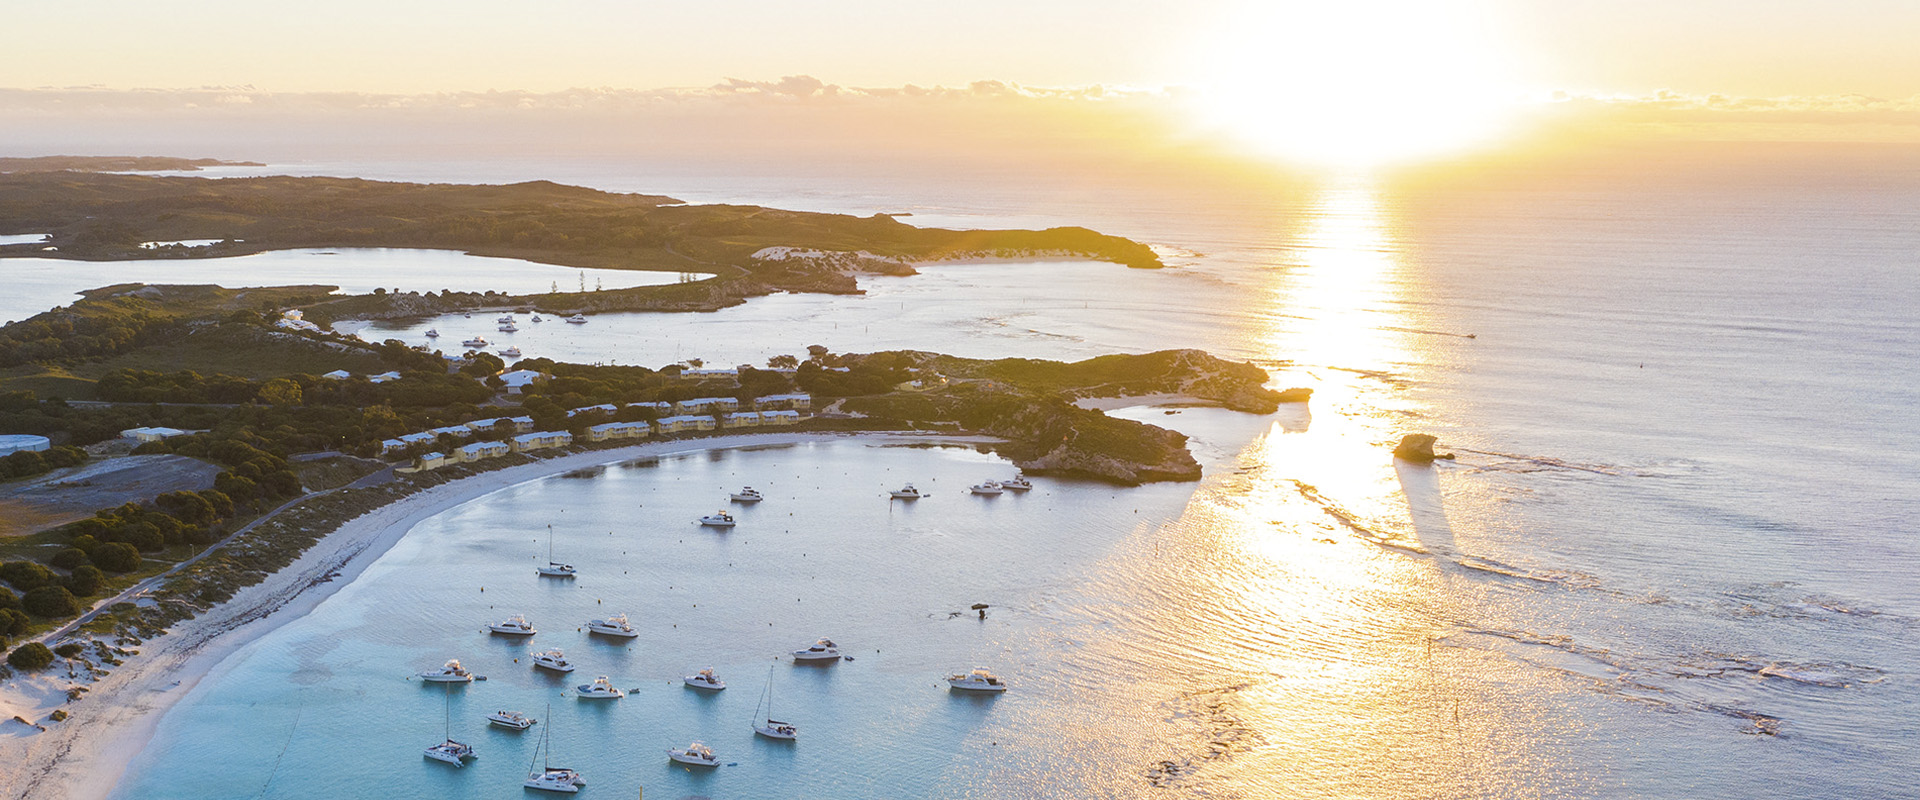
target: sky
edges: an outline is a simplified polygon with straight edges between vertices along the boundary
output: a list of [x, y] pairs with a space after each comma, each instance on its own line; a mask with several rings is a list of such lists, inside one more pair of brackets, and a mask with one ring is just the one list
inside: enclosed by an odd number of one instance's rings
[[[967, 134], [975, 146], [1074, 149], [1087, 141], [1169, 153], [1202, 145], [1262, 157], [1338, 163], [1410, 160], [1531, 139], [1586, 142], [1613, 136], [1920, 143], [1920, 3], [1913, 0], [1172, 0], [773, 1], [519, 0], [338, 0], [322, 4], [76, 0], [20, 4], [7, 13], [12, 36], [0, 54], [0, 136], [27, 150], [71, 142], [124, 151], [145, 135], [191, 142], [229, 128], [258, 146], [299, 138], [287, 125], [325, 120], [369, 131], [409, 129], [463, 137], [478, 114], [500, 127], [549, 125], [520, 139], [698, 140], [744, 126], [805, 139], [868, 135], [878, 125], [903, 136]], [[568, 121], [590, 120], [599, 132], [560, 134]]]

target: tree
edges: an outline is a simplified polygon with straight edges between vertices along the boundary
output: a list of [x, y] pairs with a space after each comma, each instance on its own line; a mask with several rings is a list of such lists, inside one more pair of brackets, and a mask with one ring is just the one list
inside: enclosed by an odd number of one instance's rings
[[261, 387], [257, 396], [260, 401], [273, 405], [280, 406], [297, 405], [301, 403], [303, 398], [301, 389], [298, 383], [290, 379], [284, 378], [275, 378], [264, 383]]
[[53, 567], [70, 570], [78, 567], [90, 563], [85, 552], [77, 547], [69, 547], [55, 554], [50, 560]]
[[120, 542], [108, 542], [98, 546], [91, 552], [90, 557], [98, 567], [105, 571], [124, 574], [138, 569], [142, 560], [140, 553], [133, 545]]
[[105, 584], [105, 574], [98, 568], [91, 565], [83, 565], [73, 569], [67, 580], [66, 585], [73, 595], [81, 597], [86, 597], [98, 594]]
[[56, 654], [62, 657], [69, 658], [73, 658], [78, 656], [83, 652], [84, 648], [79, 642], [67, 642], [58, 646], [53, 649]]
[[30, 642], [14, 649], [8, 656], [7, 661], [10, 666], [23, 671], [38, 671], [51, 665], [55, 659], [54, 653], [42, 643]]
[[27, 593], [22, 599], [22, 604], [27, 613], [50, 618], [71, 616], [79, 612], [79, 605], [75, 597], [63, 586], [44, 586]]
[[22, 611], [11, 608], [0, 609], [0, 631], [11, 636], [18, 636], [26, 634], [31, 624], [30, 618]]
[[490, 353], [479, 352], [469, 357], [466, 363], [459, 368], [460, 373], [480, 378], [496, 375], [505, 370], [505, 362], [499, 357]]
[[21, 606], [18, 596], [11, 590], [4, 587], [0, 587], [0, 610], [15, 609], [19, 609]]
[[769, 368], [778, 369], [793, 369], [798, 367], [799, 360], [796, 356], [783, 354], [769, 358], [767, 362]]
[[9, 561], [0, 564], [0, 578], [18, 590], [30, 591], [50, 583], [53, 579], [53, 574], [40, 564], [24, 561]]

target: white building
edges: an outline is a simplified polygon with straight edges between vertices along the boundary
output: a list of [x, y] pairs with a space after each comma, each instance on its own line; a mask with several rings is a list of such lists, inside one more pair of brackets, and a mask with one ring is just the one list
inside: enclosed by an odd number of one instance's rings
[[461, 438], [467, 438], [472, 436], [474, 432], [472, 429], [464, 425], [456, 425], [430, 429], [427, 433], [436, 437], [442, 435], [450, 435]]
[[432, 452], [420, 456], [416, 464], [416, 468], [420, 470], [431, 470], [443, 466], [449, 462], [446, 454], [439, 452]]
[[502, 381], [509, 394], [519, 394], [530, 385], [550, 379], [550, 375], [534, 370], [514, 370], [502, 373], [498, 376]]
[[580, 414], [606, 414], [610, 415], [618, 411], [618, 407], [611, 404], [600, 404], [597, 405], [572, 409], [566, 412], [566, 417], [571, 418]]
[[680, 375], [681, 379], [697, 379], [738, 378], [738, 369], [704, 368], [690, 368], [681, 370]]
[[661, 433], [669, 433], [708, 430], [712, 430], [717, 427], [715, 419], [709, 416], [689, 415], [684, 415], [664, 418], [657, 421]]
[[524, 452], [532, 450], [556, 447], [564, 447], [572, 444], [573, 437], [571, 433], [566, 431], [554, 431], [550, 432], [538, 432], [523, 434], [515, 437], [510, 441], [513, 452]]
[[595, 425], [588, 428], [588, 439], [595, 442], [621, 439], [642, 438], [650, 436], [652, 431], [650, 423], [642, 421], [614, 422]]
[[318, 377], [336, 380], [344, 380], [352, 377], [352, 373], [344, 370], [337, 370], [325, 373]]
[[141, 427], [121, 431], [121, 437], [132, 439], [143, 443], [157, 441], [178, 436], [189, 435], [190, 431], [165, 427]]
[[678, 414], [706, 413], [707, 414], [731, 411], [738, 409], [738, 401], [731, 397], [709, 397], [685, 400], [674, 403], [673, 410]]
[[787, 394], [763, 396], [754, 399], [754, 407], [761, 410], [774, 409], [790, 409], [804, 411], [811, 409], [811, 398], [809, 394], [799, 393], [797, 394]]
[[[0, 456], [9, 455], [18, 452], [43, 452], [50, 449], [50, 441], [47, 437], [23, 434], [0, 435]], [[124, 437], [130, 432], [123, 432]]]
[[368, 381], [376, 384], [388, 382], [400, 379], [401, 375], [396, 371], [391, 371], [369, 376]]
[[673, 407], [671, 403], [656, 401], [651, 402], [642, 402], [630, 403], [625, 406], [627, 408], [634, 408], [649, 409], [653, 411], [658, 415], [665, 415], [671, 412]]
[[457, 449], [453, 455], [453, 460], [463, 463], [504, 456], [511, 452], [511, 448], [504, 442], [492, 441], [470, 443]]

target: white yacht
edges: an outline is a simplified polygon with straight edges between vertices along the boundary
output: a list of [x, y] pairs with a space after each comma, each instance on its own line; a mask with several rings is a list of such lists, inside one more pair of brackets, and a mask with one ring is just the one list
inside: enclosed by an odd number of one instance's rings
[[712, 515], [704, 516], [699, 519], [699, 524], [706, 527], [723, 528], [730, 528], [735, 526], [736, 522], [734, 518], [729, 514], [723, 511], [719, 511]]
[[947, 676], [946, 680], [952, 689], [964, 691], [997, 693], [1006, 691], [1008, 686], [986, 669], [981, 667], [977, 667], [967, 673]]
[[499, 324], [506, 325], [514, 323], [515, 320], [513, 316], [509, 315], [505, 315], [500, 317], [495, 321]]
[[583, 699], [618, 699], [624, 697], [625, 692], [613, 686], [607, 676], [599, 676], [591, 684], [583, 684], [576, 687], [577, 696]]
[[1000, 481], [999, 484], [1004, 490], [1020, 492], [1031, 490], [1033, 486], [1024, 476], [1016, 475], [1015, 477], [1007, 480]]
[[715, 691], [724, 690], [726, 686], [725, 682], [716, 676], [712, 668], [705, 668], [693, 675], [685, 676], [683, 680], [684, 685], [692, 688]]
[[529, 717], [519, 711], [499, 710], [487, 716], [488, 722], [493, 725], [514, 730], [525, 730], [537, 723], [536, 719]]
[[495, 623], [490, 626], [490, 632], [497, 634], [520, 636], [531, 636], [537, 632], [524, 616], [516, 614], [503, 621]]
[[564, 320], [570, 324], [586, 324], [589, 320], [582, 314], [576, 314]]
[[742, 503], [757, 503], [764, 499], [762, 493], [749, 486], [743, 488], [738, 492], [730, 493], [730, 499], [735, 502]]
[[444, 743], [428, 747], [423, 754], [428, 758], [452, 764], [457, 767], [463, 767], [465, 758], [475, 757], [475, 750], [470, 746], [448, 738]]
[[498, 355], [508, 358], [518, 358], [522, 356], [522, 351], [516, 346], [510, 346], [496, 351]]
[[536, 654], [532, 658], [532, 667], [564, 673], [573, 672], [577, 668], [566, 659], [562, 650], [558, 648], [553, 648]]
[[835, 643], [829, 639], [822, 638], [808, 648], [792, 651], [791, 655], [797, 661], [837, 661], [840, 657], [840, 653]]
[[668, 749], [667, 753], [670, 759], [677, 762], [698, 766], [714, 767], [719, 765], [720, 761], [710, 747], [696, 740], [683, 749]]
[[497, 331], [511, 333], [519, 330], [515, 324], [510, 321], [509, 322], [503, 323], [497, 326]]
[[431, 329], [426, 331], [424, 335], [429, 338], [438, 338], [441, 334], [435, 329]]
[[439, 670], [426, 671], [419, 673], [419, 677], [425, 681], [446, 683], [461, 682], [471, 682], [474, 677], [472, 673], [461, 666], [458, 659], [450, 660]]
[[913, 485], [910, 483], [904, 486], [900, 489], [894, 490], [889, 493], [892, 499], [916, 500], [926, 496]]
[[969, 488], [970, 494], [992, 496], [1002, 494], [1003, 490], [1001, 484], [992, 480], [973, 485]]
[[590, 634], [599, 634], [624, 638], [636, 638], [639, 634], [629, 623], [628, 617], [624, 614], [616, 614], [603, 619], [590, 620], [585, 626]]
[[490, 343], [483, 337], [476, 336], [472, 338], [465, 340], [461, 343], [463, 347], [478, 349], [488, 347]]

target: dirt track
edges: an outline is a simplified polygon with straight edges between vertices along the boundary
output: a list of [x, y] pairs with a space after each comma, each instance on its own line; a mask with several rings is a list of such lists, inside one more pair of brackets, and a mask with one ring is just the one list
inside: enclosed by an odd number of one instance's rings
[[209, 489], [222, 468], [196, 459], [173, 455], [148, 455], [96, 460], [74, 468], [59, 470], [33, 480], [0, 484], [0, 537], [25, 535], [90, 516], [94, 511], [128, 502], [143, 502], [168, 491]]

